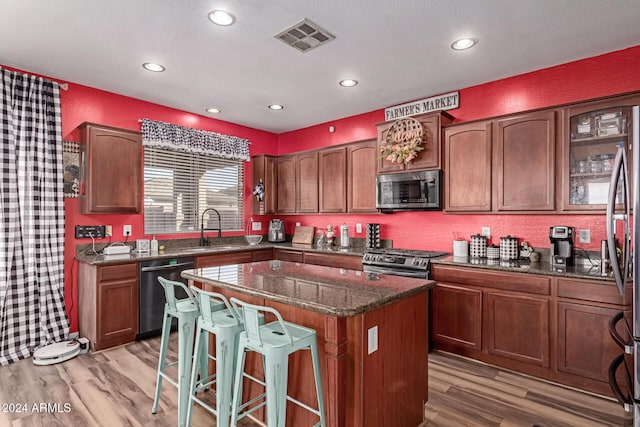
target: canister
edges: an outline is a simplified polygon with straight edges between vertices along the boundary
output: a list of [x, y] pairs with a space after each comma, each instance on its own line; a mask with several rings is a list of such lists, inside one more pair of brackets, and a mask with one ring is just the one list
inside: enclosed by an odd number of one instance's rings
[[486, 252], [487, 244], [486, 237], [482, 235], [478, 234], [470, 236], [470, 256], [473, 258], [482, 258], [486, 257]]
[[508, 236], [500, 238], [500, 259], [504, 261], [510, 261], [519, 259], [518, 238], [508, 235]]
[[453, 256], [456, 257], [468, 257], [469, 255], [469, 248], [468, 243], [466, 240], [462, 239], [457, 239], [453, 241]]

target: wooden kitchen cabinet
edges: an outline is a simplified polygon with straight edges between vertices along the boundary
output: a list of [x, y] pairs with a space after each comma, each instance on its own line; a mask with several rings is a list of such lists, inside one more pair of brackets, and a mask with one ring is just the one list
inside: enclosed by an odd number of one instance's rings
[[[624, 296], [619, 296], [614, 281], [578, 279], [571, 277], [539, 275], [433, 263], [431, 276], [438, 284], [432, 291], [431, 306], [431, 338], [434, 348], [462, 355], [524, 373], [604, 395], [612, 395], [608, 382], [608, 367], [612, 360], [622, 351], [608, 334], [608, 321], [621, 311], [630, 317], [632, 304], [632, 285], [627, 285]], [[618, 331], [624, 336], [626, 331]]]
[[86, 214], [97, 213], [140, 213], [142, 201], [142, 141], [140, 132], [85, 122], [80, 127], [81, 134], [80, 149], [80, 212]]
[[481, 351], [482, 347], [482, 306], [483, 302], [482, 291], [458, 286], [443, 284], [439, 284], [432, 290], [431, 337], [434, 342], [451, 344]]
[[254, 196], [253, 198], [252, 211], [254, 215], [273, 214], [277, 213], [277, 187], [278, 183], [277, 176], [277, 157], [269, 155], [259, 155], [251, 158], [252, 166], [252, 178], [253, 184], [251, 189], [253, 190], [260, 181], [263, 183], [265, 192], [263, 200], [259, 202]]
[[555, 171], [556, 111], [551, 110], [524, 114], [499, 120], [494, 123], [495, 135], [495, 151], [496, 209], [500, 211], [553, 211], [555, 207]]
[[[619, 143], [624, 143], [628, 150], [632, 139], [632, 130], [631, 107], [640, 104], [640, 96], [634, 95], [572, 105], [565, 109], [565, 123], [564, 140], [560, 170], [562, 187], [562, 210], [567, 211], [605, 211], [612, 170]], [[628, 151], [627, 152], [628, 165], [631, 175], [633, 165]], [[621, 194], [619, 191], [618, 196], [620, 201]]]
[[277, 175], [278, 179], [277, 192], [277, 213], [296, 213], [296, 155], [286, 155], [284, 156], [279, 156], [277, 160]]
[[492, 210], [492, 122], [476, 122], [449, 127], [444, 130], [444, 210], [450, 212], [487, 212]]
[[378, 150], [377, 149], [377, 141], [372, 139], [352, 144], [347, 145], [347, 211], [351, 213], [376, 213], [376, 167]]
[[[440, 152], [442, 126], [451, 123], [453, 117], [449, 114], [443, 111], [420, 114], [412, 117], [423, 125], [424, 135], [422, 146], [424, 149], [418, 153], [416, 158], [406, 165], [402, 163], [394, 163], [379, 157], [377, 173], [391, 173], [404, 171], [434, 169], [441, 169], [441, 150]], [[385, 141], [390, 129], [397, 120], [392, 120], [376, 124], [378, 131], [378, 135], [377, 139], [379, 148], [381, 143]]]
[[319, 205], [319, 176], [318, 155], [317, 151], [298, 153], [297, 156], [296, 198], [297, 202], [296, 211], [300, 213], [317, 213]]
[[310, 252], [304, 252], [304, 264], [311, 264], [320, 265], [353, 270], [362, 270], [362, 258], [360, 257], [345, 255]]
[[80, 336], [88, 338], [93, 352], [133, 341], [138, 331], [139, 296], [138, 263], [133, 263], [99, 266], [79, 263], [78, 292], [78, 311]]
[[319, 188], [320, 192], [319, 199], [320, 207], [319, 211], [323, 213], [341, 213], [346, 212], [347, 169], [346, 166], [346, 147], [336, 148], [327, 149], [319, 151], [320, 179], [320, 183]]

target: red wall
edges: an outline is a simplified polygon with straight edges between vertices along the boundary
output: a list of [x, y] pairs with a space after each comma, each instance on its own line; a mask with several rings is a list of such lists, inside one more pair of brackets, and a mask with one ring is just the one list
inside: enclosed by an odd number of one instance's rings
[[[640, 46], [631, 48], [501, 80], [459, 90], [460, 108], [448, 111], [458, 122], [485, 118], [627, 92], [640, 90]], [[292, 233], [296, 222], [317, 227], [347, 223], [350, 227], [350, 236], [361, 237], [365, 234], [355, 234], [355, 224], [373, 222], [382, 224], [381, 229], [382, 239], [392, 239], [395, 247], [452, 251], [452, 239], [458, 236], [466, 238], [481, 231], [481, 226], [490, 226], [493, 241], [499, 243], [499, 237], [510, 235], [526, 240], [531, 246], [549, 248], [549, 227], [553, 225], [566, 225], [591, 230], [591, 244], [576, 244], [580, 248], [594, 250], [599, 248], [599, 241], [605, 237], [605, 226], [604, 215], [456, 215], [439, 212], [398, 212], [390, 215], [379, 214], [365, 215], [314, 215], [284, 216], [287, 232]], [[278, 154], [339, 144], [357, 140], [376, 137], [376, 129], [373, 124], [384, 121], [384, 110], [379, 110], [278, 135]], [[329, 125], [335, 126], [335, 133], [329, 133]]]
[[[383, 110], [374, 111], [279, 135], [173, 109], [131, 98], [71, 83], [68, 91], [61, 91], [63, 139], [78, 140], [77, 126], [86, 121], [137, 130], [141, 129], [137, 119], [146, 118], [247, 138], [252, 142], [251, 154], [282, 154], [376, 137], [375, 123], [384, 121]], [[459, 121], [472, 120], [630, 91], [640, 90], [640, 46], [514, 77], [459, 90], [461, 108], [449, 111]], [[566, 225], [591, 229], [591, 245], [578, 245], [588, 249], [597, 249], [599, 240], [604, 237], [604, 219], [602, 215], [538, 215], [534, 216], [512, 215], [448, 215], [441, 212], [406, 212], [393, 214], [351, 215], [314, 215], [284, 216], [288, 233], [292, 232], [296, 222], [321, 227], [331, 224], [336, 226], [345, 222], [351, 226], [351, 236], [365, 237], [355, 233], [355, 223], [382, 223], [382, 238], [393, 239], [395, 247], [451, 250], [451, 240], [458, 236], [466, 237], [479, 232], [482, 226], [490, 226], [494, 239], [508, 234], [527, 240], [533, 247], [548, 247], [548, 230], [551, 225]], [[71, 331], [77, 330], [77, 265], [73, 261], [76, 244], [88, 242], [75, 240], [73, 233], [75, 225], [112, 224], [114, 239], [122, 240], [122, 224], [131, 224], [133, 228], [132, 240], [143, 237], [143, 215], [80, 215], [77, 199], [65, 199], [66, 224], [65, 261], [65, 296], [71, 321]], [[248, 185], [245, 192], [245, 205], [250, 206], [251, 190]], [[251, 182], [251, 172], [248, 163], [245, 169], [247, 182]], [[172, 237], [195, 237], [191, 234], [179, 236], [156, 236], [161, 239]], [[265, 228], [269, 217], [259, 218]], [[336, 128], [333, 134], [328, 131], [330, 124]], [[416, 94], [421, 98], [432, 94]]]

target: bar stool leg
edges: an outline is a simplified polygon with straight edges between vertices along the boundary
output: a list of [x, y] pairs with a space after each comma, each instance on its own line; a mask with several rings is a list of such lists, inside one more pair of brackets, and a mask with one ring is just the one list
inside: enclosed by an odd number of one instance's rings
[[267, 425], [270, 426], [284, 427], [286, 420], [286, 412], [288, 377], [288, 353], [284, 352], [272, 352], [271, 354], [265, 355], [266, 363], [265, 377], [266, 387], [267, 417]]
[[152, 414], [156, 414], [160, 396], [163, 377], [162, 374], [165, 369], [166, 357], [170, 333], [172, 316], [171, 316], [165, 312], [163, 321], [160, 350], [156, 383], [156, 388], [153, 406], [152, 407]]
[[216, 337], [216, 356], [217, 360], [216, 367], [216, 408], [218, 412], [217, 427], [228, 427], [231, 414], [233, 384], [234, 366], [236, 362], [236, 336], [241, 327], [230, 329], [221, 329]]
[[188, 389], [190, 381], [191, 365], [194, 336], [194, 328], [195, 318], [187, 316], [183, 316], [179, 318], [178, 325], [179, 331], [178, 335], [179, 339], [178, 350], [178, 395], [179, 399], [178, 406], [178, 423], [180, 427], [185, 426], [186, 415], [189, 402], [189, 398]]
[[315, 381], [316, 390], [318, 401], [318, 407], [320, 419], [320, 426], [325, 427], [326, 425], [324, 406], [324, 402], [321, 371], [320, 368], [319, 351], [318, 353], [317, 341], [314, 339], [311, 343], [310, 347]]
[[189, 397], [195, 394], [198, 375], [199, 373], [201, 378], [205, 378], [206, 372], [203, 373], [202, 368], [202, 355], [201, 346], [206, 344], [207, 341], [205, 336], [206, 332], [200, 329], [198, 320], [194, 351], [194, 356], [189, 389], [189, 395], [187, 413], [185, 422], [187, 426], [191, 426], [191, 420], [194, 401]]
[[239, 412], [242, 404], [243, 375], [246, 356], [246, 348], [241, 341], [238, 346], [238, 351], [234, 382], [233, 393], [231, 416], [231, 426], [236, 426]]

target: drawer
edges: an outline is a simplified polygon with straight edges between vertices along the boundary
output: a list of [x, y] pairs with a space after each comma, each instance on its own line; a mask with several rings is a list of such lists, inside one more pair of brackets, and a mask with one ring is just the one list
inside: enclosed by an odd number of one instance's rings
[[196, 257], [196, 268], [200, 268], [227, 265], [246, 263], [253, 262], [253, 255], [252, 251], [245, 251], [243, 252], [236, 252], [202, 256]]
[[322, 254], [320, 253], [304, 252], [304, 263], [319, 265], [356, 270], [362, 270], [362, 257], [340, 255]]
[[302, 263], [303, 261], [303, 253], [302, 251], [283, 249], [274, 249], [274, 259], [285, 261], [297, 262]]
[[[603, 281], [594, 281], [574, 279], [565, 279], [557, 278], [558, 293], [558, 297], [576, 299], [587, 301], [616, 304], [624, 304], [623, 296], [619, 295], [615, 282]], [[630, 303], [632, 290], [631, 286], [626, 286], [625, 298]]]
[[543, 295], [550, 295], [550, 277], [530, 274], [492, 271], [476, 268], [464, 268], [432, 264], [432, 280], [439, 282], [444, 282], [512, 291], [522, 292]]
[[111, 281], [126, 279], [137, 279], [138, 273], [138, 263], [127, 263], [125, 264], [121, 264], [104, 266], [100, 266], [98, 269], [97, 276], [98, 282]]
[[271, 260], [274, 259], [273, 255], [273, 251], [270, 247], [269, 249], [265, 249], [255, 250], [254, 249], [252, 258], [254, 262], [261, 261]]

